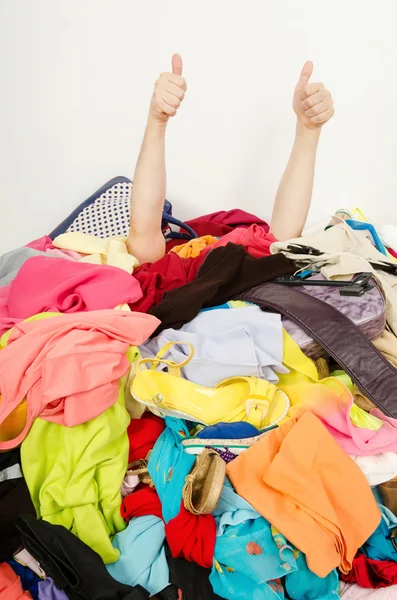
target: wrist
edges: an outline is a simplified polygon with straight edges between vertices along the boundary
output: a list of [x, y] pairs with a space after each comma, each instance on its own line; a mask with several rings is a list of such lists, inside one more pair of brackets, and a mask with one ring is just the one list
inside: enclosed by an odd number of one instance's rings
[[321, 128], [315, 129], [311, 129], [304, 126], [298, 119], [296, 126], [296, 139], [305, 140], [308, 144], [317, 145], [320, 138], [321, 132]]
[[165, 121], [161, 121], [149, 114], [149, 116], [147, 122], [146, 131], [153, 134], [161, 136], [161, 135], [165, 135], [166, 128], [168, 120]]

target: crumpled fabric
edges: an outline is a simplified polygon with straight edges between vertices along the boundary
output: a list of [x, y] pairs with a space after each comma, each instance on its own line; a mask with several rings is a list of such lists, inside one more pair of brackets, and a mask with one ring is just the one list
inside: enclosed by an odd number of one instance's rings
[[130, 417], [125, 409], [122, 393], [118, 401], [102, 414], [86, 423], [71, 427], [67, 427], [38, 418], [34, 422], [30, 431], [22, 445], [21, 453], [23, 471], [38, 517], [55, 525], [62, 525], [98, 553], [106, 564], [118, 560], [118, 552], [109, 538], [126, 527], [120, 512], [121, 499], [120, 488], [127, 466], [128, 442], [126, 431]]
[[33, 599], [29, 591], [23, 591], [21, 581], [8, 563], [0, 563], [0, 600], [22, 600]]
[[186, 477], [190, 472], [195, 462], [195, 457], [184, 452], [181, 440], [189, 435], [186, 425], [182, 420], [165, 418], [166, 428], [157, 441], [150, 455], [148, 469], [161, 502], [163, 518], [166, 524], [166, 534], [173, 556], [181, 556], [194, 561], [203, 566], [208, 567], [212, 565], [213, 554], [215, 543], [216, 526], [212, 515], [194, 515], [185, 509], [182, 500], [182, 491]]
[[397, 518], [389, 509], [378, 502], [378, 506], [380, 510], [382, 517], [379, 525], [372, 535], [367, 540], [360, 550], [366, 557], [379, 561], [393, 561], [397, 562], [397, 551], [394, 547], [390, 538], [390, 532], [397, 527]]
[[152, 515], [162, 519], [162, 509], [160, 500], [155, 489], [143, 484], [132, 493], [123, 499], [121, 507], [121, 514], [124, 520], [127, 522], [134, 518], [150, 515]]
[[366, 588], [377, 589], [393, 585], [397, 585], [397, 562], [390, 560], [374, 560], [369, 558], [363, 554], [359, 554], [353, 559], [352, 570], [347, 574], [340, 574], [340, 578], [347, 583], [356, 583], [362, 588]]
[[139, 584], [147, 590], [153, 596], [165, 589], [169, 584], [169, 571], [165, 554], [164, 543], [165, 537], [164, 524], [161, 518], [151, 515], [132, 519], [126, 530], [115, 535], [112, 542], [113, 546], [120, 554], [119, 561], [106, 566], [108, 573], [116, 580], [124, 584], [134, 586]]
[[340, 596], [341, 600], [394, 600], [397, 596], [397, 585], [386, 588], [382, 588], [377, 590], [366, 589], [362, 588], [355, 584], [350, 584], [341, 582], [340, 587]]
[[240, 209], [233, 209], [229, 210], [223, 210], [208, 214], [185, 222], [200, 236], [207, 235], [212, 235], [218, 237], [224, 236], [232, 231], [236, 228], [248, 228], [252, 225], [255, 224], [261, 227], [265, 233], [269, 233], [269, 225], [257, 216]]
[[183, 258], [193, 258], [199, 255], [206, 248], [211, 246], [217, 242], [217, 238], [209, 235], [208, 235], [197, 238], [194, 238], [186, 243], [176, 246], [171, 249], [171, 252], [174, 252]]

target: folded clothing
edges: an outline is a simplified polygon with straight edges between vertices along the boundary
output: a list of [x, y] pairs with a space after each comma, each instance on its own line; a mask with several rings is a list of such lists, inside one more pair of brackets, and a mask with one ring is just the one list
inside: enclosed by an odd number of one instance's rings
[[93, 265], [63, 260], [51, 261], [44, 257], [33, 257], [25, 262], [12, 283], [8, 300], [8, 316], [24, 319], [42, 312], [56, 312], [69, 313], [107, 309], [112, 309], [120, 304], [137, 302], [142, 296], [139, 283], [127, 273], [115, 267]]
[[64, 526], [99, 554], [105, 563], [111, 563], [119, 558], [118, 550], [111, 544], [110, 537], [121, 531], [126, 527], [120, 512], [121, 498], [120, 489], [127, 466], [128, 454], [128, 439], [126, 431], [130, 418], [124, 407], [122, 393], [117, 402], [102, 414], [86, 423], [70, 427], [66, 427], [38, 418], [34, 422], [30, 431], [22, 445], [22, 464], [25, 477], [38, 517], [51, 523]]
[[25, 427], [14, 439], [0, 442], [0, 449], [9, 449], [17, 446], [23, 441], [35, 418], [39, 416], [52, 422], [72, 426], [89, 421], [99, 415], [116, 402], [119, 392], [119, 381], [130, 370], [130, 363], [126, 355], [130, 346], [143, 343], [159, 323], [149, 315], [109, 310], [84, 313], [63, 315], [35, 321], [23, 322], [13, 328], [6, 347], [0, 353], [0, 392], [2, 396], [0, 407], [0, 426], [25, 398], [27, 398], [27, 415]]
[[[195, 280], [182, 287], [170, 291], [158, 305], [148, 311], [162, 321], [161, 326], [156, 330], [156, 334], [165, 329], [169, 328], [178, 329], [184, 324], [196, 317], [202, 308], [221, 305], [236, 295], [245, 291], [256, 285], [270, 281], [280, 276], [293, 274], [296, 270], [295, 263], [282, 255], [268, 256], [261, 258], [254, 258], [245, 251], [244, 247], [229, 243], [225, 247], [215, 249], [210, 252], [201, 267]], [[202, 254], [193, 261], [201, 260]]]
[[100, 556], [70, 532], [63, 526], [53, 525], [45, 521], [39, 521], [30, 516], [17, 518], [17, 526], [20, 531], [23, 544], [36, 560], [41, 564], [47, 575], [51, 577], [58, 588], [64, 591], [70, 600], [145, 600], [150, 596], [142, 587], [138, 586], [134, 588], [120, 583], [113, 579], [107, 571]]
[[305, 554], [310, 571], [323, 578], [338, 566], [345, 574], [351, 569], [353, 558], [358, 549], [378, 526], [381, 516], [375, 500], [364, 476], [357, 465], [348, 457], [318, 419], [310, 412], [306, 412], [299, 418], [293, 419], [270, 432], [228, 465], [227, 472], [237, 492], [244, 498], [294, 545]]
[[27, 591], [23, 591], [21, 581], [9, 564], [4, 562], [0, 564], [0, 600], [19, 600], [32, 599], [31, 594]]

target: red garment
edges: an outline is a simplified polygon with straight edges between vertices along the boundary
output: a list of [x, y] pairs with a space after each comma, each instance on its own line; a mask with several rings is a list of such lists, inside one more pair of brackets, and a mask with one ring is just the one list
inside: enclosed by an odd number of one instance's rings
[[379, 561], [368, 558], [364, 555], [360, 554], [353, 559], [352, 569], [349, 574], [345, 575], [341, 573], [339, 575], [342, 580], [351, 584], [355, 583], [364, 588], [378, 589], [384, 587], [388, 587], [397, 584], [397, 563], [393, 561]]
[[129, 453], [129, 463], [143, 459], [145, 459], [149, 451], [153, 448], [155, 443], [165, 428], [164, 420], [157, 416], [149, 412], [145, 412], [140, 419], [131, 419], [130, 425], [128, 427], [127, 432], [129, 439], [130, 448]]
[[142, 516], [151, 515], [157, 516], [158, 518], [162, 519], [162, 509], [159, 497], [155, 489], [147, 485], [140, 486], [129, 495], [123, 499], [120, 511], [123, 518], [126, 522], [133, 518]]
[[115, 308], [119, 304], [137, 302], [142, 296], [140, 286], [136, 279], [121, 269], [104, 265], [95, 265], [70, 261], [62, 259], [50, 259], [38, 255], [27, 260], [20, 269], [16, 277], [11, 284], [8, 300], [8, 314], [12, 317], [25, 319], [41, 312], [52, 312], [71, 313]]
[[393, 250], [395, 249], [388, 248], [389, 253], [394, 257], [397, 258], [397, 251]]
[[213, 563], [216, 535], [216, 524], [212, 515], [203, 515], [197, 516], [187, 511], [182, 500], [180, 511], [178, 515], [165, 524], [165, 528], [166, 538], [172, 554], [173, 558], [184, 558], [191, 562], [194, 562], [205, 568], [211, 568]]
[[220, 237], [229, 233], [236, 227], [247, 228], [254, 224], [262, 227], [265, 233], [269, 232], [269, 227], [267, 223], [258, 217], [240, 209], [234, 209], [227, 211], [220, 211], [206, 215], [200, 217], [186, 222], [197, 234], [199, 237], [205, 235], [212, 235], [216, 237]]
[[32, 599], [30, 592], [23, 590], [20, 578], [17, 575], [8, 563], [4, 562], [0, 564], [0, 600], [25, 600]]
[[232, 243], [244, 246], [245, 250], [255, 258], [262, 258], [262, 257], [271, 255], [270, 248], [271, 244], [277, 241], [272, 234], [264, 230], [264, 228], [258, 225], [254, 224], [247, 228], [236, 228], [226, 235], [223, 236], [219, 241], [202, 251], [199, 256], [206, 255], [211, 251], [219, 247], [225, 246], [229, 243]]
[[166, 255], [158, 261], [154, 263], [146, 263], [134, 271], [134, 278], [140, 283], [143, 293], [143, 297], [135, 303], [130, 305], [131, 310], [141, 312], [148, 312], [151, 307], [157, 305], [162, 299], [165, 293], [169, 291], [182, 286], [194, 280], [201, 265], [205, 257], [200, 255], [194, 258], [182, 258], [175, 253], [166, 254]]

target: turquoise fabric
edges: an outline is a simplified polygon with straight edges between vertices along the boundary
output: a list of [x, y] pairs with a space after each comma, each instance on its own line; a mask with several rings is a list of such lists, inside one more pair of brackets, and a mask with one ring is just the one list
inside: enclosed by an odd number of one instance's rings
[[338, 591], [339, 589], [339, 578], [336, 570], [332, 571], [327, 577], [323, 578], [319, 577], [309, 570], [304, 553], [299, 553], [296, 563], [298, 568], [296, 572], [289, 574], [285, 579], [285, 588], [292, 600], [336, 600], [340, 598]]
[[293, 549], [280, 534], [281, 542], [279, 548], [275, 542], [269, 522], [258, 514], [247, 502], [235, 493], [229, 481], [227, 479], [220, 500], [216, 509], [213, 513], [217, 523], [217, 535], [215, 548], [214, 563], [210, 577], [210, 581], [216, 594], [225, 598], [235, 598], [239, 600], [272, 600], [285, 598], [281, 587], [271, 581], [283, 576], [297, 568]]
[[160, 592], [169, 585], [169, 571], [164, 548], [165, 531], [163, 521], [157, 517], [149, 515], [136, 518], [130, 521], [127, 529], [115, 535], [112, 542], [113, 546], [121, 553], [118, 561], [105, 566], [112, 577], [121, 583], [132, 586], [140, 585], [149, 591], [151, 596]]
[[397, 527], [397, 518], [389, 509], [378, 502], [378, 505], [382, 515], [381, 521], [378, 527], [360, 550], [370, 559], [382, 561], [389, 560], [397, 562], [397, 551], [393, 546], [390, 536], [391, 530]]
[[167, 523], [179, 514], [182, 497], [182, 490], [185, 483], [186, 476], [190, 473], [196, 460], [196, 456], [185, 453], [181, 441], [190, 435], [185, 422], [179, 419], [167, 418], [165, 420], [166, 427], [164, 431], [158, 439], [151, 453], [148, 465], [148, 471], [153, 481], [161, 502], [164, 521]]

